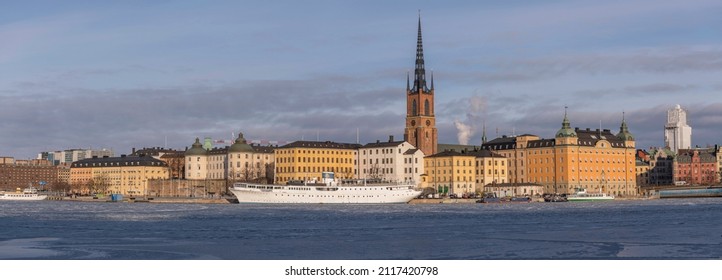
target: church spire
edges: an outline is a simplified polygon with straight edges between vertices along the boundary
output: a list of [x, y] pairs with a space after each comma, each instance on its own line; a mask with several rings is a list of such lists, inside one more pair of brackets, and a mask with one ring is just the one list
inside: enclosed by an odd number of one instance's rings
[[422, 36], [421, 27], [421, 23], [420, 10], [419, 13], [418, 27], [417, 44], [417, 48], [415, 66], [415, 74], [414, 85], [412, 89], [413, 92], [417, 92], [421, 90], [425, 93], [429, 93], [429, 89], [426, 84], [425, 71], [423, 52]]
[[482, 145], [486, 143], [487, 142], [486, 131], [485, 120], [483, 123], [483, 130], [482, 134], [481, 143]]

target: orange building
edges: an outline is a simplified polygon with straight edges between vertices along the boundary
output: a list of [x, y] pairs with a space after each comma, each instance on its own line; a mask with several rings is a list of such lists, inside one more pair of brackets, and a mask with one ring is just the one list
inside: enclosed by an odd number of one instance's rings
[[561, 128], [556, 134], [554, 139], [542, 139], [537, 136], [527, 134], [516, 137], [504, 137], [495, 139], [482, 145], [482, 149], [489, 149], [507, 157], [509, 162], [510, 183], [535, 183], [543, 185], [546, 193], [573, 193], [578, 189], [585, 189], [589, 192], [602, 192], [618, 195], [638, 195], [638, 188], [636, 182], [635, 157], [636, 151], [634, 137], [629, 131], [625, 121], [623, 120], [618, 134], [614, 135], [608, 130], [572, 129], [565, 113]]

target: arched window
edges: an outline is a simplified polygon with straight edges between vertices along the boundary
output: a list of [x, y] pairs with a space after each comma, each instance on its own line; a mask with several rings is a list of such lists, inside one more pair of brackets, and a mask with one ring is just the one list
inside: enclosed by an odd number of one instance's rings
[[417, 105], [416, 100], [413, 100], [412, 103], [412, 115], [417, 115]]
[[426, 116], [429, 116], [430, 115], [429, 102], [428, 100], [425, 100], [424, 107], [424, 112]]

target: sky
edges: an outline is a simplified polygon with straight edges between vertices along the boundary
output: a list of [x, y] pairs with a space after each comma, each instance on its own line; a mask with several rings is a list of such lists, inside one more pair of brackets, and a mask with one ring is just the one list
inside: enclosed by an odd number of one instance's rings
[[[433, 69], [439, 143], [480, 144], [484, 125], [489, 139], [506, 135], [532, 134], [551, 139], [560, 127], [566, 109], [572, 127], [619, 130], [623, 115], [639, 149], [663, 146], [667, 110], [679, 104], [687, 111], [693, 145], [704, 147], [722, 142], [722, 1], [712, 1], [288, 1], [27, 1], [4, 2], [0, 15], [0, 156], [29, 159], [41, 152], [76, 148], [113, 149], [116, 155], [130, 153], [131, 148], [162, 147], [185, 149], [198, 137], [229, 141], [241, 131], [247, 140], [289, 142], [303, 139], [352, 143], [404, 138], [406, 73], [413, 74], [418, 20], [421, 15], [425, 62], [428, 77]], [[468, 127], [467, 135], [460, 135], [458, 127]]]

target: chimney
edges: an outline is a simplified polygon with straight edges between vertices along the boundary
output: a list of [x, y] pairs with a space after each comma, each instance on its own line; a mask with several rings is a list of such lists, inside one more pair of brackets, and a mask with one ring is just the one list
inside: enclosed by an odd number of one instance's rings
[[135, 154], [136, 150], [137, 149], [133, 147], [132, 150], [132, 154]]
[[389, 135], [389, 142], [393, 142], [394, 140], [394, 136], [393, 135]]

